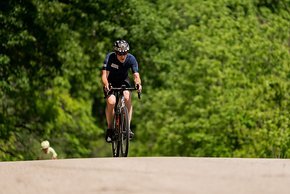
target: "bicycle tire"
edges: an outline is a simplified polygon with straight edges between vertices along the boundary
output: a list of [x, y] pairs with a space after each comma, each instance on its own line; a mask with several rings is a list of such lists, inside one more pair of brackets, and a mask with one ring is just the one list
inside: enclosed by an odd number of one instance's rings
[[123, 107], [121, 110], [121, 119], [120, 126], [121, 136], [120, 140], [121, 140], [120, 144], [121, 154], [122, 157], [126, 157], [128, 156], [130, 140], [130, 133], [129, 129], [130, 129], [128, 116], [128, 112], [127, 107]]
[[119, 157], [119, 147], [118, 149], [119, 145], [118, 147], [118, 141], [112, 141], [112, 149], [113, 157]]

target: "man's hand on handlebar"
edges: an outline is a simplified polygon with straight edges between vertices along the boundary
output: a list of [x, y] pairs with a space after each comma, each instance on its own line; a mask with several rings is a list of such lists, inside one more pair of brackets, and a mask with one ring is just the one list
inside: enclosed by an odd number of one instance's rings
[[105, 96], [106, 97], [110, 91], [111, 86], [109, 85], [105, 85], [104, 84], [103, 89]]
[[141, 93], [142, 89], [142, 85], [140, 84], [136, 84], [135, 87], [138, 91], [138, 93]]

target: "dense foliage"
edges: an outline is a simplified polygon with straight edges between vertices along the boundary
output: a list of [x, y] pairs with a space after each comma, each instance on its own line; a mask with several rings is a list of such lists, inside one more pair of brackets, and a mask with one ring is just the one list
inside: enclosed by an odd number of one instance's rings
[[136, 135], [131, 144], [130, 156], [204, 156], [227, 157], [269, 157], [290, 158], [290, 129], [289, 125], [290, 95], [290, 0], [169, 0], [165, 1], [135, 0], [83, 0], [7, 0], [0, 3], [0, 38], [1, 42], [0, 47], [0, 160], [30, 160], [37, 159], [40, 149], [40, 142], [45, 139], [49, 140], [61, 158], [110, 156], [110, 145], [104, 142], [105, 117], [104, 112], [105, 107], [100, 76], [100, 69], [106, 53], [111, 51], [113, 42], [119, 38], [124, 38], [130, 43], [131, 53], [135, 55], [140, 65], [140, 74], [143, 81], [143, 93], [141, 102], [133, 96], [134, 113], [131, 127]]

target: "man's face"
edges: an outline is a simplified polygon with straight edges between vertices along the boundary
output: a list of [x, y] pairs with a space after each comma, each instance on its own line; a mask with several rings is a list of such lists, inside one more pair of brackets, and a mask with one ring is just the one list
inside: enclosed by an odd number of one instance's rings
[[46, 149], [42, 149], [43, 152], [47, 154], [48, 152], [48, 148], [44, 148]]
[[117, 59], [122, 63], [124, 63], [126, 59], [127, 55], [127, 51], [126, 53], [118, 53], [117, 51], [116, 55], [117, 53]]

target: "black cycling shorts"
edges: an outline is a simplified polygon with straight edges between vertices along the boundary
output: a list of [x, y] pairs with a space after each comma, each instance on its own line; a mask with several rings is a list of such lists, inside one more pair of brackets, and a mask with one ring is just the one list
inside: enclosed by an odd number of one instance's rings
[[115, 82], [110, 82], [110, 86], [117, 88], [123, 86], [121, 85], [126, 85], [126, 87], [131, 87], [131, 84], [129, 80], [127, 79], [121, 82], [117, 82], [113, 83]]

